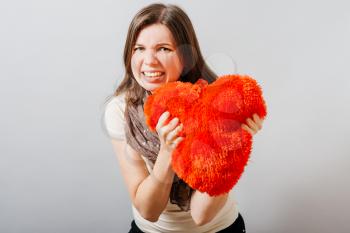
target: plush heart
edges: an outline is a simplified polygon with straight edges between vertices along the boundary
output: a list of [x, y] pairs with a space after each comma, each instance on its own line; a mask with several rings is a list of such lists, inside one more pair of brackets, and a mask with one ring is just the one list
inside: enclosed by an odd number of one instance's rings
[[177, 175], [194, 189], [207, 193], [212, 196], [218, 195], [229, 192], [237, 182], [244, 170], [250, 154], [252, 145], [252, 135], [241, 128], [241, 124], [245, 123], [246, 119], [256, 113], [263, 119], [266, 115], [266, 108], [261, 89], [255, 80], [248, 76], [234, 75], [227, 75], [218, 78], [215, 82], [209, 84], [201, 78], [194, 84], [177, 81], [165, 84], [154, 91], [147, 99], [144, 106], [144, 111], [147, 125], [154, 131], [161, 113], [168, 111], [172, 114], [168, 121], [177, 116], [184, 127], [178, 135], [184, 137], [172, 154], [172, 166]]

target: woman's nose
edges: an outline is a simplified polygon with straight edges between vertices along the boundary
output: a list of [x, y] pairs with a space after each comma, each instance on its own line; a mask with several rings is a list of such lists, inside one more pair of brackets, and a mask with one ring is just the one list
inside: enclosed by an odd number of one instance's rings
[[144, 62], [144, 63], [149, 64], [157, 64], [158, 61], [156, 55], [154, 51], [148, 51], [145, 53]]

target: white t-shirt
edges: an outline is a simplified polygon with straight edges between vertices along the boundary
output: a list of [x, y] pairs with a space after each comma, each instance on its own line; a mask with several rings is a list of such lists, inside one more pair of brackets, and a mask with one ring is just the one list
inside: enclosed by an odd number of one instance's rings
[[[169, 202], [157, 222], [151, 222], [143, 218], [134, 206], [132, 205], [133, 216], [136, 224], [143, 232], [152, 233], [185, 233], [189, 232], [194, 233], [210, 233], [217, 232], [227, 227], [233, 223], [238, 216], [238, 208], [232, 192], [230, 192], [227, 201], [223, 207], [214, 218], [213, 220], [206, 224], [198, 227], [193, 220], [189, 211], [183, 211], [176, 205]], [[119, 140], [125, 140], [124, 128], [125, 124], [124, 114], [125, 108], [125, 94], [120, 94], [122, 95], [112, 97], [106, 106], [104, 118], [107, 131], [110, 137]], [[153, 169], [153, 164], [141, 155], [144, 160], [149, 171]]]

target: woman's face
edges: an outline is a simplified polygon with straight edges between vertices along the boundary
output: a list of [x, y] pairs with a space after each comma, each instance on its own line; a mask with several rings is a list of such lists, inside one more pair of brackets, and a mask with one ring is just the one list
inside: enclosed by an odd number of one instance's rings
[[165, 83], [178, 80], [183, 69], [183, 66], [180, 59], [173, 36], [169, 29], [164, 24], [153, 24], [146, 27], [140, 31], [133, 50], [131, 61], [131, 67], [133, 75], [138, 83], [146, 90], [151, 91]]

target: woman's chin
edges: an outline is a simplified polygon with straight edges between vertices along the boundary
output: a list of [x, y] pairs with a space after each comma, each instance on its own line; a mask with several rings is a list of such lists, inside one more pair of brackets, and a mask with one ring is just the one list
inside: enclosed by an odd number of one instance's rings
[[162, 78], [158, 80], [154, 80], [150, 81], [146, 80], [142, 80], [142, 85], [144, 88], [145, 89], [149, 91], [152, 91], [159, 87], [165, 83]]
[[162, 83], [150, 83], [144, 82], [143, 84], [142, 82], [142, 87], [146, 90], [152, 92], [156, 89], [162, 85]]

